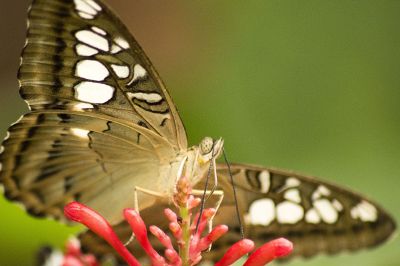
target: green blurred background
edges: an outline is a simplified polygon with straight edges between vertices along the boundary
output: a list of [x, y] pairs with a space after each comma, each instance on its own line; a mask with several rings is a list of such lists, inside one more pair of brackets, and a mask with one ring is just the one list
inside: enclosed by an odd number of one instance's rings
[[[124, 20], [150, 57], [166, 83], [179, 109], [185, 123], [190, 143], [196, 145], [204, 135], [223, 136], [230, 160], [290, 169], [319, 176], [354, 189], [378, 201], [400, 221], [400, 111], [400, 1], [392, 0], [366, 1], [215, 1], [211, 0], [193, 1], [113, 1], [108, 2]], [[77, 231], [54, 222], [32, 219], [19, 208], [0, 197], [0, 266], [32, 265], [35, 251], [45, 242], [59, 247], [71, 233]], [[0, 54], [0, 131], [4, 137], [8, 126], [28, 109], [19, 97], [16, 76], [20, 51], [24, 43], [26, 10], [29, 2], [25, 1], [3, 1], [0, 10]], [[400, 265], [400, 239], [398, 238], [377, 249], [332, 257], [320, 256], [310, 260], [295, 260], [288, 264], [293, 266], [312, 265]]]

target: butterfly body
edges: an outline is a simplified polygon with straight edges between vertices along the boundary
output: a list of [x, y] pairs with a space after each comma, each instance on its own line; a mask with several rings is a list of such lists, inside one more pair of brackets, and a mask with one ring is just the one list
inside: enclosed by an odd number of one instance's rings
[[[195, 188], [202, 188], [211, 163], [216, 169], [219, 189], [226, 193], [220, 212], [214, 219], [230, 226], [231, 230], [227, 237], [214, 245], [213, 252], [217, 253], [240, 237], [240, 230], [233, 212], [234, 201], [227, 166], [214, 163], [222, 151], [223, 139], [204, 138], [199, 145], [188, 148], [186, 132], [173, 102], [159, 76], [143, 51], [124, 25], [101, 0], [34, 0], [29, 11], [28, 33], [19, 71], [20, 93], [31, 109], [9, 128], [8, 135], [2, 144], [0, 180], [8, 199], [23, 203], [29, 213], [35, 216], [63, 219], [63, 206], [73, 200], [80, 201], [98, 211], [120, 230], [122, 239], [129, 239], [129, 232], [119, 223], [122, 219], [122, 209], [133, 206], [135, 189], [140, 188], [153, 193], [138, 195], [138, 202], [148, 223], [158, 225], [154, 212], [171, 201], [178, 178], [185, 176]], [[231, 171], [237, 187], [239, 208], [244, 222], [245, 233], [257, 241], [264, 242], [273, 237], [285, 236], [296, 243], [295, 255], [310, 256], [320, 252], [335, 253], [344, 250], [355, 250], [380, 244], [392, 235], [396, 226], [390, 215], [376, 203], [350, 190], [319, 179], [271, 168], [233, 163]], [[94, 252], [104, 253], [106, 249], [92, 234], [82, 235], [83, 244]]]

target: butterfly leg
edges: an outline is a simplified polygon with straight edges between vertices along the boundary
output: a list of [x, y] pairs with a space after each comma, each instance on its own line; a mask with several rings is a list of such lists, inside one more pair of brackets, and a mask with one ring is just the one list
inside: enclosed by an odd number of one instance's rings
[[[142, 192], [142, 193], [156, 197], [163, 198], [165, 195], [158, 193], [154, 191], [135, 186], [134, 189], [134, 209], [138, 212], [140, 211], [139, 204], [138, 196], [138, 192]], [[126, 246], [130, 244], [135, 238], [135, 235], [132, 233], [130, 237], [126, 243], [124, 243], [124, 246]]]
[[138, 192], [141, 192], [145, 194], [153, 196], [156, 198], [165, 198], [165, 195], [161, 193], [159, 193], [155, 191], [147, 189], [141, 187], [135, 186], [134, 189], [134, 209], [139, 212], [140, 211], [139, 204], [138, 196]]
[[210, 197], [215, 195], [217, 198], [217, 200], [214, 207], [216, 211], [214, 215], [210, 218], [208, 225], [209, 229], [211, 232], [213, 219], [216, 214], [218, 211], [219, 207], [220, 207], [224, 197], [224, 191], [222, 190], [209, 190], [203, 191], [205, 190], [199, 190], [195, 189], [191, 191], [194, 196], [201, 196], [205, 193], [206, 196], [207, 194], [207, 199]]

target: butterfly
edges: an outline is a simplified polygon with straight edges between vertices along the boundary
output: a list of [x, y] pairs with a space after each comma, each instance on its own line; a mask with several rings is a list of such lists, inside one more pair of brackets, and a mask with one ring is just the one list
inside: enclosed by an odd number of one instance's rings
[[[10, 200], [21, 202], [32, 216], [51, 217], [63, 221], [63, 208], [67, 202], [78, 201], [98, 211], [112, 223], [121, 237], [127, 239], [131, 233], [122, 221], [121, 209], [132, 206], [137, 196], [142, 215], [147, 223], [163, 226], [158, 213], [167, 205], [174, 192], [176, 182], [183, 175], [187, 176], [191, 184], [197, 188], [203, 188], [204, 180], [210, 167], [215, 166], [219, 190], [226, 194], [214, 222], [228, 224], [231, 229], [229, 234], [214, 245], [209, 257], [215, 256], [240, 238], [240, 226], [235, 218], [235, 200], [229, 180], [231, 171], [237, 190], [238, 204], [246, 236], [260, 243], [279, 236], [289, 238], [296, 246], [293, 255], [311, 256], [321, 252], [333, 253], [375, 246], [387, 240], [395, 231], [396, 225], [390, 215], [376, 203], [352, 191], [319, 179], [281, 170], [244, 164], [231, 164], [230, 168], [215, 161], [223, 150], [223, 140], [205, 137], [198, 146], [188, 147], [185, 129], [172, 100], [156, 71], [139, 45], [116, 15], [101, 0], [34, 0], [30, 8], [27, 39], [23, 52], [19, 71], [20, 95], [28, 103], [30, 110], [9, 128], [7, 138], [2, 142], [0, 181], [4, 187], [4, 196]], [[111, 250], [93, 234], [88, 232], [81, 235], [83, 247], [97, 254], [106, 254]]]

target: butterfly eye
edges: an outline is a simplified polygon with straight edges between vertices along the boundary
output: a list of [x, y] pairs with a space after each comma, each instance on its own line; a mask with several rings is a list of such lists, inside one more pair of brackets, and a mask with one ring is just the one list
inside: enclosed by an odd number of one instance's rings
[[200, 146], [201, 154], [204, 155], [205, 155], [211, 152], [213, 147], [214, 142], [212, 138], [210, 137], [206, 137], [201, 141]]

